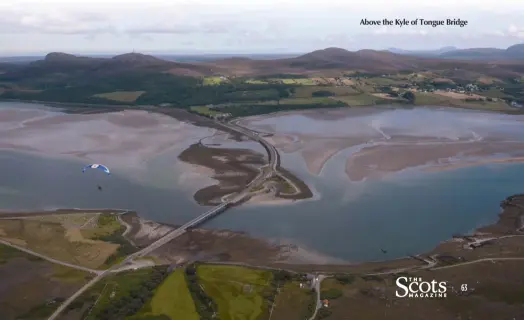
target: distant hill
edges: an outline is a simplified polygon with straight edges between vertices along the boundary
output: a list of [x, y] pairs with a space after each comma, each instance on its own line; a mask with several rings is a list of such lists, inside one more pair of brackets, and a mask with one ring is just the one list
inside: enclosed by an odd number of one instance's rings
[[452, 46], [448, 46], [439, 49], [433, 50], [406, 50], [395, 48], [389, 48], [388, 51], [398, 54], [407, 55], [426, 57], [434, 57], [447, 52], [452, 51], [458, 50], [458, 48]]
[[[49, 53], [43, 59], [20, 65], [4, 65], [0, 71], [5, 81], [19, 81], [38, 82], [41, 87], [45, 83], [59, 81], [63, 84], [78, 83], [86, 84], [102, 77], [132, 75], [137, 77], [141, 75], [160, 73], [182, 76], [199, 77], [210, 75], [250, 76], [279, 74], [319, 74], [336, 76], [347, 71], [355, 71], [377, 73], [388, 73], [403, 70], [417, 71], [424, 70], [463, 70], [495, 76], [510, 77], [516, 75], [524, 64], [512, 59], [504, 59], [500, 57], [523, 57], [524, 43], [505, 49], [477, 49], [455, 50], [451, 47], [430, 51], [405, 51], [394, 49], [404, 54], [394, 53], [389, 50], [369, 50], [349, 51], [345, 49], [333, 47], [313, 51], [299, 56], [274, 59], [257, 59], [244, 56], [236, 57], [228, 57], [211, 61], [189, 62], [168, 61], [155, 56], [138, 53], [129, 53], [108, 57], [87, 57], [58, 52]], [[494, 60], [493, 64], [477, 63], [474, 61], [488, 59]], [[436, 56], [429, 55], [438, 51], [443, 52]]]
[[459, 49], [452, 47], [445, 47], [438, 50], [420, 51], [411, 51], [393, 48], [388, 51], [400, 54], [413, 56], [428, 57], [446, 59], [469, 60], [497, 60], [524, 59], [524, 44], [516, 44], [505, 49], [495, 48], [477, 48]]
[[[417, 71], [428, 70], [449, 70], [455, 73], [472, 73], [488, 75], [496, 77], [517, 77], [524, 67], [524, 63], [514, 59], [499, 59], [490, 63], [473, 59], [446, 58], [440, 57], [448, 52], [435, 56], [421, 56], [393, 53], [387, 50], [380, 51], [374, 50], [361, 50], [353, 52], [340, 48], [331, 47], [326, 49], [318, 50], [296, 57], [291, 58], [268, 60], [258, 60], [246, 58], [231, 58], [201, 63], [213, 68], [222, 74], [240, 76], [246, 76], [280, 74], [321, 74], [327, 76], [336, 76], [347, 70], [375, 73], [388, 73], [403, 70]], [[518, 53], [522, 47], [518, 46], [511, 49]]]
[[13, 69], [9, 75], [13, 79], [34, 78], [35, 80], [39, 78], [59, 78], [82, 77], [86, 79], [90, 79], [94, 77], [108, 75], [135, 72], [163, 72], [178, 75], [200, 76], [213, 74], [213, 71], [207, 66], [163, 60], [154, 56], [137, 53], [128, 53], [111, 57], [88, 57], [80, 56], [59, 52], [53, 52], [46, 55], [43, 59], [20, 65]]
[[231, 73], [239, 75], [246, 74], [265, 74], [288, 73], [312, 73], [320, 71], [324, 72], [346, 70], [354, 70], [383, 72], [416, 67], [418, 58], [405, 55], [399, 55], [386, 51], [364, 50], [354, 52], [339, 48], [332, 47], [314, 51], [297, 57], [269, 60], [257, 60], [245, 58], [231, 58], [218, 60], [206, 63], [221, 69], [223, 73]]

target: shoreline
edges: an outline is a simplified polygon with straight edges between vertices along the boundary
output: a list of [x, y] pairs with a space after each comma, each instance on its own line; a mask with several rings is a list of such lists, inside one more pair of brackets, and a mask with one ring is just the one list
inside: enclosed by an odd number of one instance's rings
[[[258, 260], [256, 264], [271, 267], [320, 272], [354, 272], [361, 270], [381, 272], [387, 269], [412, 267], [416, 269], [424, 266], [423, 261], [433, 261], [438, 262], [440, 256], [449, 256], [451, 250], [465, 250], [466, 254], [476, 251], [464, 249], [464, 242], [468, 239], [478, 237], [482, 239], [492, 237], [504, 238], [524, 236], [524, 194], [515, 194], [507, 197], [500, 202], [501, 211], [499, 212], [497, 221], [491, 224], [478, 227], [468, 234], [455, 235], [436, 244], [431, 250], [412, 256], [406, 256], [382, 260], [352, 262], [322, 263], [302, 262], [298, 263], [293, 262], [315, 256], [321, 257], [326, 261], [339, 259], [324, 255], [320, 252], [309, 251], [305, 248], [286, 249], [289, 255], [282, 260], [277, 260], [262, 262]], [[98, 213], [103, 212], [121, 214], [125, 221], [129, 223], [128, 219], [137, 219], [143, 223], [156, 225], [152, 230], [175, 227], [174, 225], [159, 223], [149, 220], [142, 219], [137, 213], [131, 210], [117, 209], [84, 209], [74, 208], [68, 209], [44, 210], [40, 211], [8, 212], [1, 210], [0, 219], [15, 219], [47, 215], [85, 213]], [[240, 235], [246, 239], [257, 241], [258, 245], [283, 249], [288, 246], [294, 247], [292, 243], [282, 246], [273, 244], [271, 239], [254, 237], [244, 232], [220, 229], [197, 228], [197, 233], [202, 237], [201, 241], [207, 241], [205, 234], [226, 236], [235, 234]], [[229, 262], [245, 263], [245, 261], [237, 261], [233, 260]], [[139, 232], [135, 229], [132, 234]], [[125, 211], [120, 213], [114, 211]], [[258, 256], [257, 260], [263, 257]], [[213, 257], [210, 261], [215, 261]], [[205, 261], [207, 259], [199, 259]]]

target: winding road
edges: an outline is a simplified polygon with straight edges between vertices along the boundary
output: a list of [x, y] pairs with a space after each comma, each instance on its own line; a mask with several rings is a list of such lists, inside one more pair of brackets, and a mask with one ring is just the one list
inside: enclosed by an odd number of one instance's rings
[[145, 248], [127, 257], [120, 263], [104, 271], [99, 271], [91, 270], [90, 272], [94, 271], [97, 275], [72, 296], [62, 303], [59, 307], [48, 319], [53, 320], [57, 318], [65, 309], [71, 303], [84, 292], [109, 273], [136, 268], [135, 266], [130, 265], [136, 258], [145, 256], [151, 252], [185, 233], [189, 229], [201, 224], [202, 223], [226, 210], [231, 205], [241, 201], [249, 194], [249, 189], [254, 186], [261, 183], [275, 175], [280, 165], [280, 156], [274, 146], [258, 135], [250, 130], [233, 123], [215, 122], [224, 127], [242, 134], [259, 143], [265, 148], [268, 153], [268, 166], [269, 170], [262, 169], [261, 173], [242, 191], [232, 198], [195, 218], [157, 240]]
[[[60, 305], [48, 319], [54, 320], [77, 298], [108, 274], [149, 266], [153, 262], [134, 262], [133, 260], [146, 255], [185, 233], [189, 229], [199, 225], [228, 209], [232, 205], [243, 200], [249, 194], [249, 189], [262, 183], [274, 176], [279, 175], [278, 170], [280, 166], [280, 156], [276, 148], [258, 134], [231, 121], [232, 122], [217, 122], [219, 125], [242, 134], [259, 143], [264, 147], [268, 154], [268, 164], [262, 168], [259, 174], [247, 185], [243, 191], [224, 199], [225, 201], [219, 205], [193, 219], [162, 237], [143, 249], [127, 257], [120, 263], [113, 266], [106, 270], [96, 270], [57, 260], [0, 239], [0, 243], [4, 244], [48, 261], [54, 263], [95, 274], [97, 275]], [[524, 260], [524, 257], [503, 257], [499, 258], [487, 258], [470, 261], [447, 266], [438, 267], [434, 267], [438, 262], [434, 259], [426, 261], [428, 265], [418, 269], [427, 269], [436, 270], [455, 267], [487, 261], [497, 261]], [[317, 296], [317, 304], [314, 313], [310, 319], [314, 319], [318, 311], [322, 306], [320, 299], [320, 287], [322, 280], [326, 277], [323, 275], [316, 275], [314, 286]], [[378, 273], [374, 275], [396, 273], [402, 271], [415, 269], [410, 267]], [[119, 220], [126, 228], [126, 233], [130, 231], [130, 226], [120, 219]]]

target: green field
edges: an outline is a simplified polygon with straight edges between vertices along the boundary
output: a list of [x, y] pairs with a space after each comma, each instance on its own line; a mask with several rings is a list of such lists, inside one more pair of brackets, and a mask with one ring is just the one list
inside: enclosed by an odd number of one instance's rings
[[85, 237], [82, 232], [85, 230], [78, 227], [69, 225], [65, 222], [59, 223], [40, 221], [36, 219], [8, 219], [0, 221], [0, 231], [1, 237], [10, 242], [27, 248], [36, 252], [64, 261], [92, 268], [98, 268], [102, 266], [110, 256], [116, 253], [120, 246], [119, 244], [108, 241], [95, 240]]
[[415, 95], [415, 105], [435, 105], [457, 107], [465, 108], [482, 110], [505, 111], [509, 111], [513, 109], [503, 101], [490, 102], [486, 101], [478, 101], [470, 102], [460, 99], [456, 99], [437, 94], [426, 92], [428, 93], [420, 93], [416, 92]]
[[308, 78], [272, 78], [268, 79], [249, 79], [245, 81], [245, 83], [250, 84], [263, 84], [278, 83], [291, 85], [306, 86], [311, 86], [315, 85], [315, 83], [312, 79]]
[[145, 93], [145, 91], [117, 91], [113, 92], [97, 94], [93, 95], [93, 97], [122, 102], [126, 102], [131, 103], [136, 101], [141, 95]]
[[313, 97], [309, 98], [291, 98], [281, 99], [280, 102], [281, 105], [289, 104], [310, 105], [334, 105], [338, 104], [337, 100], [329, 98], [330, 97]]
[[360, 106], [373, 105], [377, 103], [380, 99], [379, 97], [374, 96], [370, 94], [359, 94], [355, 95], [351, 95], [339, 97], [334, 97], [331, 99], [341, 101], [345, 103], [350, 106]]
[[192, 111], [198, 113], [202, 115], [211, 116], [222, 113], [221, 112], [216, 111], [206, 106], [194, 106], [190, 107], [191, 112]]
[[197, 273], [205, 292], [214, 300], [218, 307], [218, 318], [222, 320], [256, 320], [268, 307], [267, 303], [262, 296], [262, 292], [268, 288], [272, 275], [268, 271], [236, 266], [206, 265], [199, 265], [197, 269]]
[[309, 288], [299, 288], [299, 282], [293, 281], [285, 284], [280, 290], [280, 291], [276, 297], [275, 304], [272, 315], [272, 320], [301, 320], [309, 318], [312, 314], [308, 309], [308, 304], [313, 303], [316, 299], [316, 294], [312, 292]]
[[311, 86], [315, 85], [315, 83], [312, 79], [308, 78], [298, 78], [296, 79], [272, 79], [274, 80], [278, 80], [282, 82], [284, 84], [290, 84], [307, 86]]
[[264, 80], [254, 79], [249, 79], [245, 81], [245, 83], [250, 84], [268, 84], [268, 82]]
[[96, 220], [96, 226], [92, 228], [85, 228], [81, 230], [83, 236], [87, 238], [93, 239], [104, 236], [110, 235], [118, 231], [122, 226], [118, 220], [117, 215], [113, 214], [104, 213], [100, 214]]
[[204, 77], [203, 80], [203, 85], [216, 85], [220, 84], [224, 82], [226, 82], [227, 81], [220, 78], [222, 77], [218, 76], [211, 76], [207, 77]]
[[144, 316], [155, 316], [166, 315], [172, 319], [196, 320], [200, 319], [195, 309], [195, 306], [186, 284], [183, 269], [177, 269], [168, 276], [159, 287], [155, 289], [153, 297], [142, 309], [137, 315], [141, 317]]

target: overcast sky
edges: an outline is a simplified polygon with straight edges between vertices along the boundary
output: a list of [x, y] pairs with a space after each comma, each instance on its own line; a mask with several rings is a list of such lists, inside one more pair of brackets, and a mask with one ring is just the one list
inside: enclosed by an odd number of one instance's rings
[[[422, 4], [427, 1], [389, 0], [324, 0], [146, 0], [142, 1], [126, 0], [71, 0], [67, 1], [39, 0], [0, 0], [0, 55], [46, 53], [52, 51], [61, 51], [75, 53], [122, 53], [134, 50], [139, 52], [202, 53], [300, 53], [333, 46], [353, 50], [364, 49], [385, 49], [391, 47], [406, 49], [434, 49], [445, 46], [468, 47], [507, 47], [513, 44], [524, 42], [524, 0], [433, 0], [434, 4]], [[468, 25], [462, 28], [455, 26], [442, 26], [434, 28], [430, 26], [360, 26], [360, 20], [365, 19], [374, 20], [405, 18], [409, 20], [420, 18], [430, 20], [456, 18], [468, 21]]]

